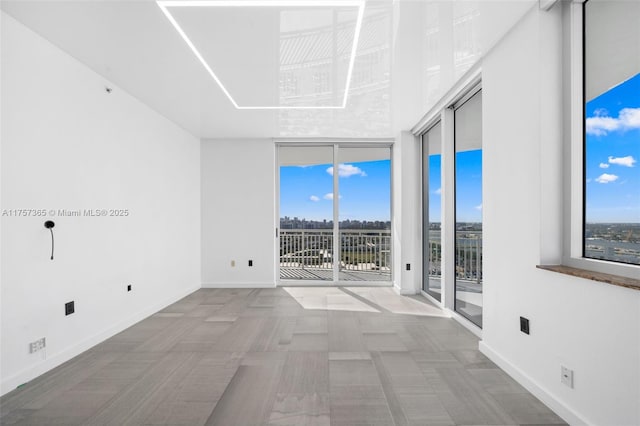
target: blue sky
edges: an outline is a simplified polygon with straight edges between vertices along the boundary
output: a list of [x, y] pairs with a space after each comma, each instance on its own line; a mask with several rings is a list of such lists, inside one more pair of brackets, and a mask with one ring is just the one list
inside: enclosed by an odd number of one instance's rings
[[[340, 220], [353, 220], [390, 221], [390, 160], [345, 163], [340, 165]], [[332, 198], [332, 164], [311, 166], [285, 166], [280, 168], [280, 216], [298, 217], [313, 220], [332, 220], [333, 209]], [[481, 150], [461, 152], [456, 153], [457, 175], [457, 220], [461, 222], [481, 222], [482, 212], [482, 183]], [[430, 206], [430, 221], [440, 222], [440, 190], [441, 186], [440, 155], [430, 156], [429, 177], [431, 182], [429, 190]]]
[[[344, 163], [339, 166], [340, 210], [340, 220], [349, 220], [390, 221], [390, 160]], [[333, 171], [332, 164], [325, 164], [304, 167], [296, 166], [284, 166], [280, 168], [280, 218], [285, 216], [303, 218], [311, 220], [332, 220], [333, 216]]]
[[429, 213], [428, 218], [429, 222], [437, 223], [441, 223], [441, 164], [442, 156], [438, 154], [439, 155], [430, 155], [428, 164], [429, 172], [428, 178], [429, 192]]
[[[456, 152], [456, 209], [456, 222], [482, 222], [482, 150]], [[429, 221], [434, 223], [441, 222], [441, 155], [430, 155], [429, 160]]]
[[625, 222], [640, 223], [640, 73], [632, 78], [588, 102], [586, 108], [586, 222]]
[[455, 164], [456, 204], [456, 222], [482, 222], [482, 150], [465, 151], [456, 152]]

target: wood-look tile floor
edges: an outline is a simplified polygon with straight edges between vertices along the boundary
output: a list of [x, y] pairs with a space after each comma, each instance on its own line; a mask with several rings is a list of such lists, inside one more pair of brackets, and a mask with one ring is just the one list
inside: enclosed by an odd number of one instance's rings
[[562, 420], [478, 351], [478, 339], [421, 297], [400, 297], [388, 288], [292, 288], [262, 289], [201, 289], [0, 399], [0, 425], [240, 425], [347, 425], [539, 425], [564, 424]]

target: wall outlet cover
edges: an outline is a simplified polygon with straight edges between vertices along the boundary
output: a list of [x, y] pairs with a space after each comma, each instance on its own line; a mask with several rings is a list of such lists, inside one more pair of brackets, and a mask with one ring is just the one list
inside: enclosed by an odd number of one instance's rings
[[520, 317], [520, 331], [528, 335], [530, 334], [529, 321], [530, 320], [524, 317]]
[[573, 388], [573, 371], [566, 367], [562, 366], [561, 367], [561, 382], [570, 388]]
[[74, 301], [70, 301], [72, 302], [67, 302], [65, 305], [65, 315], [67, 316], [72, 314], [75, 312], [75, 308]]

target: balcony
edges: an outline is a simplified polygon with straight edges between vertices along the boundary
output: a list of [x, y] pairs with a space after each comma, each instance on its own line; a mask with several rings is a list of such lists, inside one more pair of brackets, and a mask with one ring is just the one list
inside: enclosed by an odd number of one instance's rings
[[[333, 229], [291, 229], [280, 231], [280, 278], [290, 280], [333, 280]], [[340, 248], [339, 281], [391, 281], [391, 230], [352, 230], [340, 230]], [[456, 237], [456, 280], [458, 285], [464, 292], [481, 293], [482, 277], [482, 231], [458, 231]], [[428, 274], [432, 284], [431, 289], [440, 288], [442, 253], [440, 231], [431, 231], [428, 245], [429, 265]]]
[[[290, 280], [333, 280], [333, 229], [293, 229], [280, 231], [280, 278]], [[340, 248], [339, 281], [391, 281], [391, 230], [356, 230], [346, 229], [340, 231]]]

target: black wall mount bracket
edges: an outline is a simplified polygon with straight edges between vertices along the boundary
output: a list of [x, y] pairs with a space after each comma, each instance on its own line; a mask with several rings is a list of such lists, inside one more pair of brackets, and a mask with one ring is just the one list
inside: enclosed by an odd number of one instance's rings
[[50, 230], [51, 234], [51, 258], [49, 259], [53, 260], [54, 258], [54, 241], [53, 228], [56, 224], [52, 221], [50, 220], [44, 222], [44, 227]]

